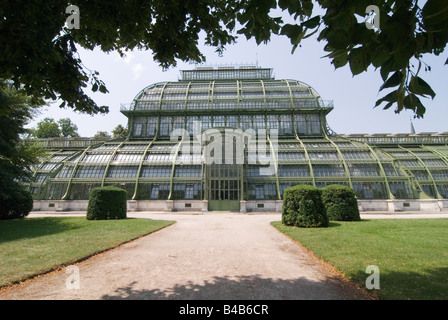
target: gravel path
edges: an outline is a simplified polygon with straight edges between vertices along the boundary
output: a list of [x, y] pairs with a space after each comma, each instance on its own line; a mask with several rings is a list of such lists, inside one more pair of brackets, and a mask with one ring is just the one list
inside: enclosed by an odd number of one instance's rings
[[[231, 299], [259, 299], [263, 300], [296, 299], [364, 299], [360, 292], [343, 281], [317, 260], [313, 259], [297, 244], [276, 230], [269, 222], [281, 220], [280, 214], [263, 214], [251, 215], [223, 213], [203, 214], [183, 214], [129, 213], [128, 216], [158, 219], [177, 220], [175, 224], [157, 232], [98, 255], [72, 266], [30, 280], [0, 292], [0, 299], [78, 299], [87, 300], [110, 299]], [[79, 270], [79, 289], [74, 288], [67, 280], [75, 276]]]

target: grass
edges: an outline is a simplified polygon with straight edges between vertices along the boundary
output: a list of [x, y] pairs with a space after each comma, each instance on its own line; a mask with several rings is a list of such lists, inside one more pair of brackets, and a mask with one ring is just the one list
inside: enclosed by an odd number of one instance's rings
[[43, 218], [29, 218], [0, 221], [0, 287], [29, 278], [35, 275], [47, 272], [62, 266], [70, 264], [155, 231], [172, 224], [174, 221], [162, 221], [146, 219], [88, 220], [84, 217], [47, 217]]
[[382, 220], [364, 220], [357, 222], [330, 222], [329, 228], [302, 228], [286, 226], [279, 222], [271, 223], [277, 229], [313, 252], [315, 256], [331, 264], [348, 278], [365, 288], [367, 278], [371, 275], [365, 271], [369, 265], [375, 265], [379, 267], [380, 288], [369, 290], [377, 295], [380, 299], [413, 300], [425, 300], [448, 299], [448, 219], [386, 219]]

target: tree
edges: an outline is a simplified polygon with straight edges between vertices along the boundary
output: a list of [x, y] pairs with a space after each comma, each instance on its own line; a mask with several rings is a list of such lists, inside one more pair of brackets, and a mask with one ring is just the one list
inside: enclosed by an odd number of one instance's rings
[[94, 136], [94, 138], [109, 138], [109, 139], [111, 138], [110, 134], [106, 131], [98, 131]]
[[[222, 53], [226, 46], [235, 42], [238, 35], [244, 35], [248, 39], [254, 38], [258, 44], [269, 41], [273, 33], [290, 37], [293, 50], [305, 39], [318, 33], [318, 41], [326, 41], [325, 51], [337, 69], [348, 64], [353, 75], [358, 75], [372, 66], [380, 70], [384, 83], [380, 90], [397, 88], [377, 101], [377, 106], [386, 103], [385, 109], [396, 104], [396, 112], [409, 108], [420, 118], [426, 111], [419, 97], [434, 97], [435, 93], [419, 74], [422, 69], [430, 70], [423, 60], [424, 53], [438, 55], [443, 52], [448, 40], [448, 4], [446, 0], [428, 0], [423, 5], [417, 0], [256, 0], [168, 0], [120, 1], [80, 0], [76, 2], [80, 12], [73, 12], [70, 16], [65, 13], [69, 2], [61, 1], [16, 1], [0, 0], [0, 49], [0, 78], [12, 79], [17, 87], [23, 86], [27, 93], [39, 97], [63, 100], [61, 107], [69, 107], [89, 114], [108, 113], [108, 106], [98, 106], [83, 90], [89, 85], [93, 91], [108, 92], [104, 82], [98, 78], [99, 74], [84, 67], [77, 53], [77, 46], [91, 50], [98, 48], [105, 52], [117, 51], [123, 56], [127, 50], [139, 49], [152, 50], [155, 60], [164, 68], [176, 65], [177, 60], [193, 62], [204, 62], [205, 58], [198, 48], [200, 32], [205, 33], [205, 44], [216, 48], [217, 53]], [[375, 4], [380, 16], [379, 28], [368, 29], [365, 24], [366, 8]], [[297, 23], [285, 23], [281, 17], [273, 16], [274, 9], [281, 9], [292, 16]], [[71, 16], [79, 17], [79, 29], [71, 27], [66, 21]], [[324, 14], [316, 15], [314, 9], [317, 3]]]
[[9, 81], [0, 81], [0, 190], [0, 219], [23, 217], [27, 215], [32, 208], [32, 198], [29, 192], [23, 187], [22, 183], [26, 184], [31, 181], [33, 172], [33, 166], [39, 163], [41, 158], [45, 156], [45, 151], [37, 145], [30, 139], [21, 137], [27, 136], [28, 131], [24, 127], [32, 118], [35, 113], [36, 108], [44, 102], [35, 99], [26, 95], [23, 90], [15, 90]]
[[64, 137], [68, 138], [75, 137], [79, 137], [77, 125], [72, 122], [69, 118], [62, 118], [56, 122], [53, 118], [46, 117], [42, 121], [38, 122], [36, 129], [32, 130], [32, 133], [34, 137], [43, 139], [47, 138], [58, 137]]
[[73, 123], [70, 119], [71, 118], [63, 118], [58, 121], [58, 122], [61, 133], [62, 136], [68, 138], [75, 137], [79, 137], [77, 125]]
[[37, 127], [33, 132], [34, 137], [43, 139], [55, 137], [60, 137], [61, 135], [61, 131], [58, 124], [55, 122], [53, 118], [48, 118], [48, 117], [41, 120], [43, 121], [38, 122]]
[[120, 124], [119, 124], [112, 130], [112, 134], [114, 139], [125, 138], [128, 136], [128, 129], [124, 127]]

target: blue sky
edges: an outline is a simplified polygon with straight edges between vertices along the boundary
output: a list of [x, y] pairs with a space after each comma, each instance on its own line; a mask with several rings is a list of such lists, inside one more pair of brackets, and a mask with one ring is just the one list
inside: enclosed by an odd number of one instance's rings
[[[427, 109], [424, 119], [413, 119], [413, 113], [406, 111], [396, 115], [392, 109], [373, 108], [377, 99], [385, 94], [377, 92], [382, 83], [379, 71], [372, 68], [353, 78], [348, 65], [336, 71], [323, 51], [324, 43], [319, 43], [314, 37], [307, 40], [291, 55], [291, 45], [288, 38], [274, 36], [269, 43], [257, 46], [254, 40], [247, 41], [243, 35], [235, 45], [228, 46], [222, 57], [218, 56], [214, 48], [201, 45], [200, 49], [207, 58], [207, 65], [215, 66], [233, 64], [258, 64], [259, 66], [273, 68], [276, 79], [292, 79], [302, 81], [312, 86], [325, 100], [334, 100], [334, 109], [327, 117], [330, 127], [337, 133], [343, 134], [358, 133], [409, 133], [411, 118], [417, 132], [448, 132], [448, 65], [444, 66], [447, 56], [446, 51], [439, 57], [427, 56], [424, 61], [432, 67], [431, 73], [422, 71], [420, 76], [431, 85], [436, 94], [435, 100], [421, 99]], [[117, 53], [106, 54], [98, 50], [90, 51], [80, 49], [80, 55], [84, 65], [91, 70], [97, 70], [109, 90], [108, 94], [94, 93], [90, 95], [98, 105], [107, 105], [111, 108], [109, 114], [91, 116], [74, 112], [70, 109], [59, 109], [56, 103], [42, 109], [41, 114], [27, 127], [35, 127], [37, 122], [46, 117], [57, 119], [68, 117], [77, 125], [81, 136], [90, 137], [99, 131], [112, 131], [118, 124], [127, 125], [127, 118], [120, 113], [120, 103], [130, 103], [140, 90], [153, 83], [164, 81], [176, 81], [180, 75], [179, 70], [195, 68], [192, 64], [179, 62], [177, 67], [165, 71], [155, 62], [151, 51], [136, 51], [128, 53], [127, 58], [120, 58]]]

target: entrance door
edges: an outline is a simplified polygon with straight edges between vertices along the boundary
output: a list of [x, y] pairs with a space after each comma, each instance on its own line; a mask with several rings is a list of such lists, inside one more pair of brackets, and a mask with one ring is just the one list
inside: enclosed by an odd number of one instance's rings
[[218, 165], [213, 164], [207, 166], [208, 172], [207, 171], [208, 183], [208, 211], [240, 211], [240, 203], [241, 181], [240, 177], [241, 167], [240, 165], [228, 165], [224, 164]]

